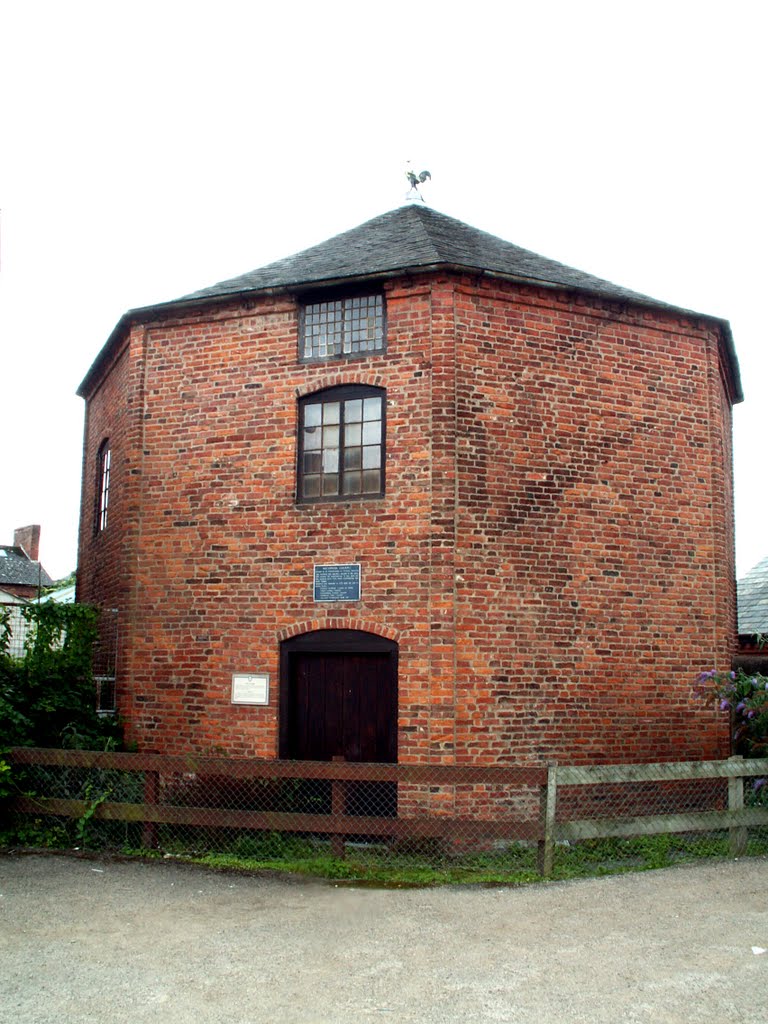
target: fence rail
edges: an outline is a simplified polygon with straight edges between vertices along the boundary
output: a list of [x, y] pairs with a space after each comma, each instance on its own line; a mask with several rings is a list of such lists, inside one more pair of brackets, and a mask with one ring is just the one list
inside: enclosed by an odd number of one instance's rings
[[552, 875], [556, 848], [592, 840], [726, 831], [730, 855], [744, 854], [751, 829], [768, 831], [768, 806], [745, 803], [745, 780], [768, 777], [768, 759], [605, 766], [474, 766], [283, 761], [48, 749], [14, 748], [9, 755], [11, 763], [31, 773], [33, 795], [20, 795], [11, 801], [11, 810], [22, 815], [127, 823], [140, 827], [143, 847], [159, 846], [159, 828], [241, 830], [249, 835], [280, 834], [322, 838], [336, 857], [344, 857], [347, 843], [438, 841], [449, 851], [504, 849], [511, 843], [536, 847], [535, 869], [545, 877]]
[[180, 756], [40, 748], [12, 748], [11, 759], [15, 764], [44, 765], [113, 769], [135, 772], [154, 771], [167, 774], [182, 773], [238, 779], [267, 779], [294, 778], [378, 781], [425, 782], [425, 776], [436, 785], [451, 785], [484, 783], [501, 785], [546, 784], [547, 769], [543, 767], [365, 763], [342, 761], [297, 761], [217, 758], [193, 755]]

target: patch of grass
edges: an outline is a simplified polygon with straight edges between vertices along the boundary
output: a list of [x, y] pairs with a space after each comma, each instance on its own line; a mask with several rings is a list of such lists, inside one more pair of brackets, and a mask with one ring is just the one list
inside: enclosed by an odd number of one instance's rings
[[[729, 833], [721, 831], [710, 833], [696, 833], [588, 840], [571, 845], [557, 846], [553, 878], [574, 878], [654, 869], [706, 859], [730, 858]], [[768, 854], [768, 830], [756, 829], [750, 835], [745, 856], [759, 856]]]
[[[475, 852], [448, 851], [433, 842], [425, 844], [348, 843], [345, 858], [333, 857], [328, 839], [287, 833], [159, 827], [157, 850], [143, 849], [140, 828], [132, 826], [129, 834], [118, 835], [113, 822], [92, 822], [105, 830], [94, 829], [93, 840], [99, 839], [102, 848], [116, 850], [123, 855], [157, 858], [172, 857], [179, 861], [213, 868], [249, 872], [276, 872], [357, 884], [390, 887], [434, 886], [450, 884], [520, 885], [543, 880], [536, 870], [536, 844], [515, 842], [504, 848]], [[555, 851], [553, 881], [648, 870], [709, 858], [729, 858], [728, 832], [719, 832], [592, 840], [571, 844], [558, 844]], [[66, 828], [57, 819], [18, 818], [13, 829], [0, 836], [0, 845], [66, 848], [76, 845], [72, 827]], [[745, 856], [768, 855], [768, 828], [751, 830]]]
[[311, 877], [395, 887], [428, 886], [451, 884], [520, 884], [541, 880], [533, 868], [524, 870], [491, 864], [447, 862], [441, 866], [411, 862], [396, 864], [380, 859], [351, 856], [341, 859], [320, 853], [312, 857], [269, 860], [235, 856], [231, 854], [209, 853], [195, 856], [180, 856], [180, 860], [212, 867], [248, 871], [275, 871]]

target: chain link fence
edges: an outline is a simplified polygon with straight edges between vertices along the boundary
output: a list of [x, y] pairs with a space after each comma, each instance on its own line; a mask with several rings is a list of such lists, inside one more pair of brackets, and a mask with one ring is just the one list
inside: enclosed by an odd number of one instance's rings
[[513, 767], [262, 761], [16, 748], [11, 754], [15, 795], [11, 802], [11, 838], [20, 844], [88, 847], [184, 858], [248, 869], [273, 868], [334, 877], [410, 881], [517, 881], [654, 867], [699, 857], [768, 853], [768, 761], [742, 760], [657, 765]]

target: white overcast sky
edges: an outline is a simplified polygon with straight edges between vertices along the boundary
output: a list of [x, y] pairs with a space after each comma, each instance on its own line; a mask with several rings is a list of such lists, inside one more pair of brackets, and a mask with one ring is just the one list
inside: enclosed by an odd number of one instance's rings
[[42, 564], [56, 578], [75, 568], [83, 406], [74, 391], [117, 320], [127, 308], [167, 300], [315, 244], [402, 202], [406, 161], [432, 172], [431, 206], [532, 250], [663, 300], [731, 320], [747, 401], [734, 411], [738, 575], [768, 553], [765, 451], [768, 362], [765, 341], [767, 211], [765, 5], [751, 2], [585, 2], [356, 3], [114, 2], [32, 2], [4, 3], [0, 17], [0, 419], [3, 435], [0, 481], [0, 543], [12, 543], [13, 527], [40, 522]]

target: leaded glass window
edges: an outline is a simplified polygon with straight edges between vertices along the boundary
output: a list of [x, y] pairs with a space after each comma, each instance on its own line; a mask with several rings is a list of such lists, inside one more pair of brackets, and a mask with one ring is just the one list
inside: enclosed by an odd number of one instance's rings
[[384, 492], [384, 473], [385, 393], [383, 389], [364, 386], [346, 386], [322, 391], [303, 399], [300, 406], [300, 419], [298, 495], [300, 501], [318, 501], [344, 498], [353, 499], [382, 496]]
[[301, 345], [301, 355], [303, 359], [328, 359], [336, 357], [362, 355], [384, 349], [384, 303], [382, 294], [373, 294], [326, 300], [307, 304], [303, 308]]

